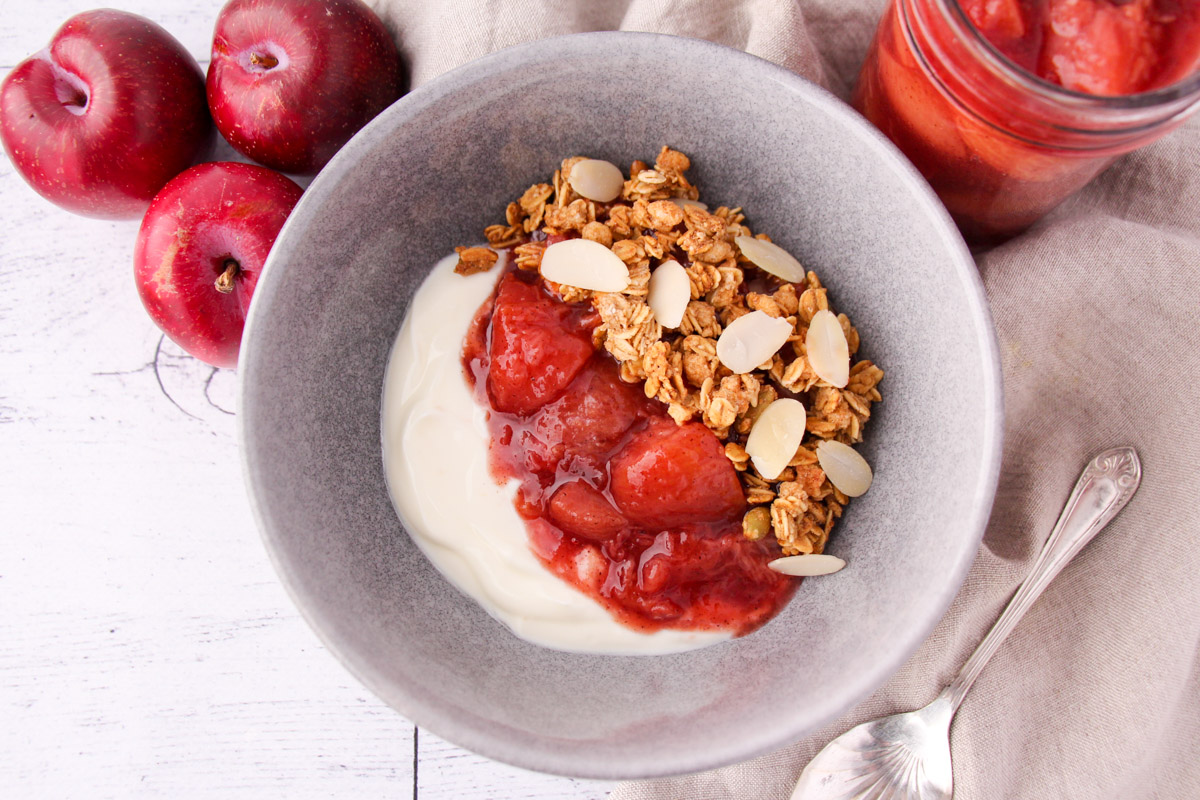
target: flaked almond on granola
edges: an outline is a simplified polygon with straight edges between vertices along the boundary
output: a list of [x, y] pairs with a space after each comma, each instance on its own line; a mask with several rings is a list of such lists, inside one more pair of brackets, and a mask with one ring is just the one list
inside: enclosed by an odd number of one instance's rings
[[740, 635], [764, 623], [786, 603], [797, 583], [784, 576], [825, 574], [840, 567], [840, 559], [819, 556], [850, 498], [868, 490], [872, 470], [857, 451], [884, 371], [859, 355], [860, 337], [847, 314], [836, 312], [818, 276], [763, 233], [754, 234], [740, 207], [708, 207], [686, 175], [692, 163], [684, 154], [664, 146], [652, 165], [636, 160], [626, 172], [606, 160], [568, 157], [547, 183], [533, 184], [505, 208], [504, 221], [484, 229], [488, 247], [459, 247], [456, 271], [468, 275], [502, 266], [493, 295], [477, 314], [462, 355], [477, 401], [489, 410], [490, 468], [497, 481], [518, 481], [517, 508], [526, 524], [532, 550], [550, 570], [599, 602], [617, 619], [635, 629], [728, 630]]

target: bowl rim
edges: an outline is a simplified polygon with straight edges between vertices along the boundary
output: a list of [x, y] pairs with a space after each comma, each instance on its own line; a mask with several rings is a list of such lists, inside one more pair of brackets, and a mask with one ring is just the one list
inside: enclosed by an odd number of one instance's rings
[[[571, 777], [606, 780], [646, 779], [673, 776], [735, 764], [789, 745], [849, 712], [888, 681], [928, 638], [959, 592], [978, 551], [991, 512], [1000, 473], [1004, 427], [1003, 386], [998, 340], [980, 273], [953, 221], [923, 177], [887, 138], [832, 92], [781, 66], [737, 49], [700, 39], [651, 32], [597, 31], [561, 35], [522, 43], [493, 52], [444, 73], [404, 95], [352, 137], [308, 187], [280, 231], [258, 281], [245, 328], [237, 391], [239, 454], [250, 508], [271, 564], [297, 610], [328, 651], [360, 682], [410, 722], [477, 754], [526, 769]], [[247, 402], [250, 380], [255, 371], [255, 332], [265, 324], [264, 298], [274, 295], [276, 279], [291, 253], [293, 234], [310, 224], [349, 168], [393, 129], [448, 96], [496, 72], [525, 64], [612, 50], [632, 46], [653, 54], [692, 49], [782, 85], [845, 124], [845, 131], [879, 153], [881, 162], [912, 188], [914, 204], [930, 219], [946, 248], [948, 265], [962, 285], [983, 361], [983, 450], [967, 528], [950, 575], [932, 599], [933, 612], [885, 659], [847, 679], [849, 704], [800, 723], [796, 716], [754, 738], [726, 742], [718, 751], [659, 754], [615, 765], [554, 746], [535, 750], [479, 730], [442, 711], [450, 706], [395, 685], [357, 654], [338, 632], [337, 627], [305, 593], [296, 574], [276, 548], [282, 537], [268, 526], [267, 516], [258, 499], [262, 487], [252, 467]]]

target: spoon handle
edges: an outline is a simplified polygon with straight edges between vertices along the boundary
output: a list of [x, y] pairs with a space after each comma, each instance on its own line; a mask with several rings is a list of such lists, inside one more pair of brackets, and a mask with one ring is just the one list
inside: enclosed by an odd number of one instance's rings
[[1133, 447], [1119, 447], [1100, 453], [1085, 467], [1031, 572], [1025, 579], [985, 638], [964, 665], [956, 678], [940, 695], [950, 702], [951, 713], [956, 710], [986, 663], [1043, 591], [1073, 557], [1125, 506], [1138, 487], [1141, 477], [1140, 462]]

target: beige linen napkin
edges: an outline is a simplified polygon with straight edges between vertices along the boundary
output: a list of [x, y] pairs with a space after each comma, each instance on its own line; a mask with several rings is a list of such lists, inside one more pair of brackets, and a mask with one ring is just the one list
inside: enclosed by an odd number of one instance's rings
[[[848, 715], [803, 741], [745, 764], [677, 779], [621, 785], [613, 800], [715, 800], [719, 798], [787, 798], [801, 768], [829, 739], [863, 720], [924, 705], [953, 677], [1027, 573], [1083, 465], [1091, 455], [1112, 445], [1133, 444], [1141, 454], [1145, 480], [1131, 504], [1053, 583], [980, 677], [951, 729], [956, 798], [1176, 799], [1200, 797], [1200, 546], [1200, 388], [1200, 123], [1199, 118], [1157, 144], [1124, 159], [1026, 235], [978, 258], [1001, 341], [1007, 414], [1004, 462], [994, 512], [977, 559], [956, 601], [928, 640], [892, 680]], [[547, 36], [598, 29], [650, 30], [709, 39], [774, 61], [846, 96], [886, 0], [575, 0], [446, 0], [374, 0], [373, 4], [397, 36], [416, 85], [497, 48]]]

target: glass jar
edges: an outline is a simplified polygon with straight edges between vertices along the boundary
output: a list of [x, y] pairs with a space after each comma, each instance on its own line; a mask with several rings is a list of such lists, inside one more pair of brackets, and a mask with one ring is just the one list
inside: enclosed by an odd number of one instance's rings
[[[1019, 233], [1091, 180], [1113, 160], [1170, 132], [1200, 105], [1200, 74], [1194, 73], [1162, 89], [1121, 96], [1084, 94], [1043, 80], [1006, 57], [981, 34], [957, 0], [892, 0], [880, 23], [854, 91], [852, 104], [906, 154], [941, 198], [969, 242], [977, 246], [995, 243]], [[1183, 34], [1200, 38], [1200, 26]]]

